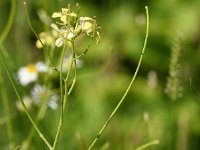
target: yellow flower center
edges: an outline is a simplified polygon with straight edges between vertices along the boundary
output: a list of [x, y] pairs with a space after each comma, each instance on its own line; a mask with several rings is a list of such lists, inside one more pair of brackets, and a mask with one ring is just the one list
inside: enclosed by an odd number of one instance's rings
[[31, 64], [27, 66], [27, 68], [28, 72], [32, 73], [37, 72], [37, 69], [35, 65]]

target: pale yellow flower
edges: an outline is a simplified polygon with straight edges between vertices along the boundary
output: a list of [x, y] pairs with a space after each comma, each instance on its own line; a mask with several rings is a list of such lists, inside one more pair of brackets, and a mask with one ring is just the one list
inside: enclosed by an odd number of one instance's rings
[[[55, 41], [55, 38], [56, 34], [52, 32], [52, 34], [51, 34], [47, 32], [41, 32], [39, 35], [40, 40], [37, 40], [36, 43], [36, 47], [40, 49], [43, 48], [43, 44], [49, 46], [50, 46], [54, 45]], [[42, 40], [42, 44], [41, 42]]]
[[71, 18], [73, 18], [69, 20], [71, 21], [78, 16], [77, 15], [77, 14], [73, 12], [70, 12], [69, 9], [63, 8], [62, 7], [61, 12], [55, 12], [52, 14], [52, 18], [60, 18], [61, 21], [65, 24], [69, 23], [68, 22], [68, 19]]
[[100, 27], [96, 24], [96, 20], [89, 17], [80, 17], [80, 26], [82, 30], [82, 32], [84, 32], [89, 36], [91, 37], [96, 36], [96, 39], [97, 45], [100, 41]]
[[82, 29], [82, 31], [84, 31], [89, 35], [90, 32], [93, 32], [94, 28], [94, 21], [95, 23], [94, 19], [93, 19], [89, 17], [80, 17], [80, 25]]
[[62, 46], [65, 40], [68, 41], [66, 40], [71, 40], [74, 36], [74, 30], [73, 28], [67, 29], [67, 27], [65, 26], [61, 27], [61, 29], [59, 29], [57, 25], [53, 23], [52, 25], [51, 23], [51, 26], [54, 30], [58, 32], [58, 37], [55, 42], [55, 45], [58, 47]]

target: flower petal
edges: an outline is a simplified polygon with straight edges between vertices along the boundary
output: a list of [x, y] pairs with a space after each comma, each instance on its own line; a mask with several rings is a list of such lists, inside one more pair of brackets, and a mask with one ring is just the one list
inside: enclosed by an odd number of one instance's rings
[[65, 8], [61, 8], [62, 14], [66, 15], [69, 11], [69, 9]]
[[69, 34], [68, 32], [67, 39], [71, 39], [75, 36], [74, 35], [71, 31]]
[[59, 12], [54, 12], [51, 17], [54, 18], [62, 17], [60, 16], [63, 15]]
[[59, 30], [58, 26], [54, 23], [52, 23], [51, 26], [55, 31], [59, 32]]
[[63, 39], [61, 37], [57, 39], [55, 43], [56, 46], [59, 47], [63, 45]]
[[37, 71], [31, 72], [28, 70], [28, 67], [23, 67], [21, 68], [20, 68], [17, 74], [18, 76], [19, 81], [22, 86], [26, 86], [28, 84], [37, 80], [38, 76], [38, 72]]
[[47, 72], [49, 69], [46, 64], [45, 65], [42, 61], [38, 61], [40, 62], [37, 62], [35, 66], [36, 66], [37, 70], [40, 72]]

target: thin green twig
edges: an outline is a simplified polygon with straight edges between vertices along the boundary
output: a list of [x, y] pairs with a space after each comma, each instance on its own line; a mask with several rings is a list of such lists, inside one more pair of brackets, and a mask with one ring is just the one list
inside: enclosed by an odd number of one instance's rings
[[94, 38], [92, 37], [91, 37], [90, 41], [87, 47], [80, 55], [75, 57], [74, 60], [78, 59], [83, 56], [86, 55], [91, 46], [92, 42]]
[[145, 7], [146, 11], [147, 22], [146, 29], [146, 35], [143, 48], [141, 53], [140, 57], [136, 70], [130, 83], [124, 94], [115, 108], [112, 112], [111, 114], [103, 126], [100, 130], [96, 137], [90, 145], [88, 149], [89, 150], [91, 150], [102, 134], [105, 129], [108, 125], [109, 123], [112, 119], [121, 105], [125, 99], [133, 83], [134, 82], [140, 67], [143, 57], [146, 47], [147, 43], [148, 36], [149, 30], [149, 17], [148, 8], [147, 6]]
[[45, 53], [47, 56], [50, 62], [52, 69], [56, 71], [58, 74], [59, 72], [57, 68], [54, 64], [49, 52], [44, 44], [41, 40], [36, 32], [33, 27], [31, 23], [27, 8], [26, 3], [25, 1], [24, 3], [24, 7], [25, 13], [29, 27], [36, 37], [40, 42], [42, 45], [44, 49]]
[[[54, 142], [52, 149], [52, 150], [56, 150], [55, 149], [57, 145], [58, 140], [61, 132], [62, 127], [64, 122], [62, 121], [65, 121], [60, 118], [60, 120], [58, 128]], [[63, 105], [63, 109], [62, 107], [63, 111], [64, 112], [66, 107], [66, 103], [68, 99], [69, 94], [68, 96], [67, 92], [68, 90], [67, 86], [67, 82], [64, 82], [64, 86], [65, 92], [64, 91], [65, 95], [64, 93]]]
[[77, 69], [75, 57], [75, 49], [74, 42], [72, 42], [72, 59], [71, 60], [74, 65], [74, 78], [71, 86], [67, 94], [70, 95], [75, 85], [77, 76]]
[[17, 0], [12, 0], [11, 5], [11, 10], [10, 14], [9, 19], [5, 27], [5, 28], [0, 36], [0, 46], [6, 38], [11, 28], [14, 21], [15, 16], [16, 12], [16, 6]]
[[[73, 89], [74, 86], [76, 81], [76, 76], [77, 72], [76, 67], [76, 61], [74, 61], [75, 56], [74, 43], [75, 42], [74, 39], [71, 41], [72, 47], [72, 58], [71, 58], [69, 67], [68, 72], [66, 78], [64, 82], [64, 91], [65, 90], [64, 94], [64, 98], [62, 100], [62, 111], [61, 116], [58, 127], [54, 142], [52, 149], [53, 150], [55, 149], [60, 135], [61, 133], [62, 128], [64, 119], [64, 114], [63, 114], [65, 110], [66, 106], [66, 102], [68, 98], [68, 97]], [[75, 69], [74, 78], [73, 82], [69, 90], [68, 92], [68, 86], [67, 88], [68, 84], [69, 78], [71, 71], [72, 65], [74, 64]], [[62, 68], [64, 55], [66, 53], [62, 53], [61, 57], [61, 61], [60, 64]], [[59, 82], [62, 82], [62, 77], [63, 79], [62, 75], [60, 77], [61, 81]], [[62, 70], [60, 71], [61, 73], [62, 74]], [[62, 91], [63, 89], [63, 88], [61, 89]], [[64, 48], [65, 50], [65, 45]]]
[[63, 63], [65, 55], [66, 49], [66, 44], [65, 42], [62, 50], [62, 52], [60, 62], [60, 91], [61, 95], [60, 93], [61, 97], [60, 95], [62, 101], [61, 102], [61, 117], [62, 119], [60, 120], [63, 120], [63, 94], [64, 96], [63, 91], [63, 79], [62, 81], [63, 77], [63, 70], [62, 72], [63, 68]]
[[156, 140], [149, 142], [135, 149], [136, 150], [142, 150], [150, 146], [159, 144], [159, 140]]
[[[66, 44], [65, 42], [63, 47], [61, 56], [60, 61], [60, 78], [59, 76], [60, 80], [60, 91], [61, 95], [60, 93], [61, 97], [60, 95], [61, 99], [61, 114], [60, 118], [59, 123], [56, 134], [53, 145], [52, 150], [54, 150], [56, 147], [60, 134], [62, 129], [64, 117], [64, 98], [66, 94], [66, 91], [63, 95], [63, 82], [62, 78], [63, 80], [63, 75], [62, 71], [63, 67], [63, 61], [65, 56], [66, 48]], [[65, 86], [64, 87], [65, 89]]]
[[8, 77], [10, 81], [16, 95], [18, 99], [22, 105], [25, 112], [25, 113], [33, 126], [34, 126], [35, 130], [36, 130], [40, 137], [45, 143], [49, 148], [50, 150], [51, 148], [51, 146], [48, 141], [44, 136], [38, 127], [33, 120], [31, 116], [28, 112], [27, 108], [20, 95], [18, 91], [12, 76], [11, 77], [11, 73], [10, 73], [4, 57], [1, 48], [0, 50], [0, 56], [4, 67], [6, 71]]
[[[26, 138], [23, 142], [21, 146], [20, 145], [20, 150], [26, 150], [30, 148], [30, 144], [35, 132], [35, 128], [32, 126], [29, 132], [27, 137]], [[35, 123], [38, 124], [41, 119], [42, 119], [44, 115], [43, 116], [45, 109], [46, 111], [47, 103], [46, 105], [47, 101], [44, 101], [41, 107], [40, 108], [38, 113], [35, 119]]]

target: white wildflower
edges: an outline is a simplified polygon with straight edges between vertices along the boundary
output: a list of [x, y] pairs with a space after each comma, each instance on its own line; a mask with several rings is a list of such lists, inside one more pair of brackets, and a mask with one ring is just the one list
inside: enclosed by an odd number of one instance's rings
[[33, 99], [33, 103], [36, 105], [42, 104], [41, 103], [42, 101], [47, 100], [47, 104], [50, 108], [55, 110], [56, 108], [57, 110], [58, 104], [59, 95], [58, 95], [54, 93], [52, 94], [51, 92], [51, 94], [47, 92], [47, 87], [43, 85], [36, 84], [31, 91], [31, 98]]
[[58, 101], [60, 97], [58, 96], [60, 95], [55, 94], [53, 95], [52, 95], [49, 97], [48, 106], [52, 109], [54, 110], [58, 108]]
[[21, 67], [18, 72], [17, 74], [19, 81], [21, 85], [25, 86], [32, 82], [36, 81], [38, 78], [38, 73], [41, 72], [46, 72], [48, 71], [48, 67], [42, 62], [38, 62], [35, 64], [30, 64], [27, 66]]
[[41, 101], [42, 100], [46, 98], [47, 96], [47, 91], [46, 86], [42, 85], [36, 84], [31, 91], [31, 96], [34, 101], [32, 101], [36, 104], [39, 104]]

